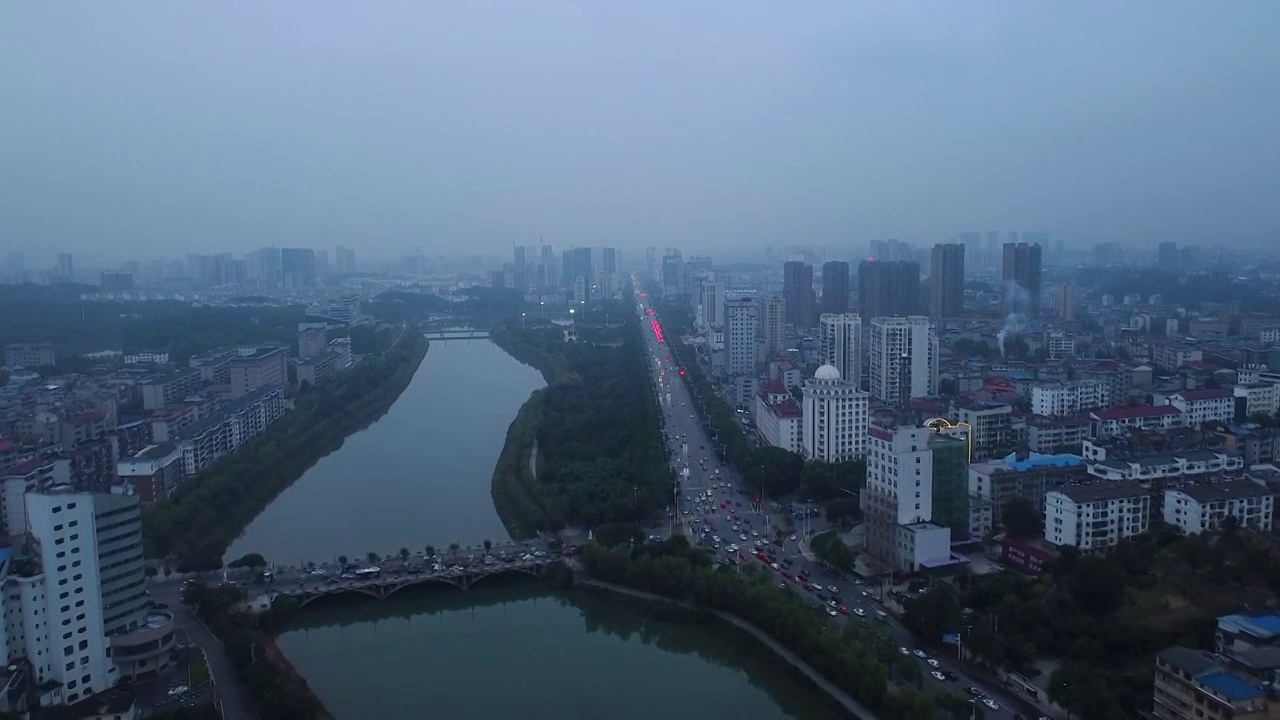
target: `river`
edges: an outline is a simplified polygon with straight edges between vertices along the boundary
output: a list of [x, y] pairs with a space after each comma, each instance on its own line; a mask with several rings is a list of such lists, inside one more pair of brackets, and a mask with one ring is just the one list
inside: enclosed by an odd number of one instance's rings
[[[584, 592], [558, 593], [535, 580], [493, 578], [464, 591], [435, 584], [404, 590], [384, 602], [353, 594], [322, 599], [304, 608], [295, 626], [280, 636], [281, 648], [338, 720], [445, 718], [455, 720], [518, 717], [523, 719], [606, 718], [624, 720], [733, 718], [737, 720], [831, 720], [843, 716], [825, 706], [819, 691], [794, 678], [793, 671], [748, 637], [721, 623], [653, 621], [625, 602]], [[544, 383], [538, 372], [515, 361], [488, 340], [434, 342], [407, 389], [384, 417], [321, 460], [262, 513], [226, 554], [230, 559], [252, 551], [283, 564], [412, 548], [507, 539], [490, 496], [491, 478], [508, 427], [524, 400]]]
[[532, 580], [495, 580], [464, 590], [435, 585], [381, 602], [355, 596], [327, 599], [306, 609], [294, 627], [280, 636], [279, 645], [338, 720], [405, 720], [434, 717], [456, 720], [507, 718], [562, 720], [569, 718], [626, 720], [731, 718], [735, 720], [834, 720], [845, 716], [827, 705], [821, 692], [806, 685], [751, 638], [719, 623], [655, 620], [617, 599], [583, 592], [558, 593]]
[[367, 429], [346, 439], [342, 447], [321, 459], [256, 518], [225, 554], [228, 561], [254, 551], [279, 564], [296, 565], [304, 561], [332, 560], [338, 556], [364, 557], [369, 551], [392, 555], [403, 546], [420, 552], [427, 544], [442, 548], [454, 542], [473, 546], [488, 538], [496, 542], [509, 539], [490, 498], [492, 475], [510, 423], [531, 393], [545, 385], [539, 372], [514, 360], [489, 340], [434, 341], [408, 387], [385, 415]]

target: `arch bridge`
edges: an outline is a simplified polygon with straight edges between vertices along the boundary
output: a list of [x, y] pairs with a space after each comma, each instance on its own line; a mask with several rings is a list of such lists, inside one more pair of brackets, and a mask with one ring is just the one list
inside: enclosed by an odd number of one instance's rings
[[288, 596], [300, 599], [299, 607], [303, 607], [319, 598], [346, 593], [359, 593], [382, 601], [404, 588], [430, 583], [442, 583], [465, 589], [483, 579], [503, 574], [520, 573], [537, 577], [542, 568], [561, 559], [553, 557], [545, 557], [516, 563], [500, 564], [417, 574], [396, 574], [380, 576], [370, 580], [357, 580], [345, 581], [335, 584], [325, 584], [277, 591], [276, 596]]

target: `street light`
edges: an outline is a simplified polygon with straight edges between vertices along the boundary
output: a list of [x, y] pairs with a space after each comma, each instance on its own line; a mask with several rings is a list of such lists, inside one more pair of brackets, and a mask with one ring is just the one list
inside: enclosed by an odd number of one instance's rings
[[522, 311], [521, 315], [522, 319], [522, 329], [527, 329], [526, 320], [526, 313]]

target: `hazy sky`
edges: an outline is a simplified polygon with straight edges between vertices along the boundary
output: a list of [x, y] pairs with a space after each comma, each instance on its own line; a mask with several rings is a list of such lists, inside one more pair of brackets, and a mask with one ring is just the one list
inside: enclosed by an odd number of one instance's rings
[[9, 2], [0, 7], [0, 251], [23, 250], [34, 265], [61, 249], [104, 261], [222, 250], [240, 253], [264, 245], [356, 246], [367, 257], [419, 247], [430, 253], [506, 252], [513, 241], [613, 245], [630, 252], [651, 244], [702, 247], [860, 243], [885, 236], [932, 244], [967, 229], [1044, 230], [1069, 242], [1276, 242], [1280, 223], [1280, 0], [1047, 2], [759, 2], [755, 0], [300, 2]]

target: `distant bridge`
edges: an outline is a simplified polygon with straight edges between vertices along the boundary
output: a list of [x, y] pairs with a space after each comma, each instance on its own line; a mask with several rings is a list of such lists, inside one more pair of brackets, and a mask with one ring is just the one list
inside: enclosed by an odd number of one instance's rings
[[473, 339], [484, 339], [491, 338], [492, 334], [489, 330], [447, 330], [443, 331], [424, 332], [424, 337], [429, 340]]
[[279, 591], [272, 594], [290, 596], [300, 599], [300, 607], [322, 597], [345, 593], [357, 593], [382, 600], [407, 587], [428, 583], [443, 583], [466, 589], [479, 580], [508, 573], [521, 573], [536, 577], [542, 568], [552, 563], [560, 562], [561, 558], [548, 556], [511, 563], [502, 563], [416, 574], [392, 574], [368, 580], [356, 580], [333, 584], [322, 584]]

